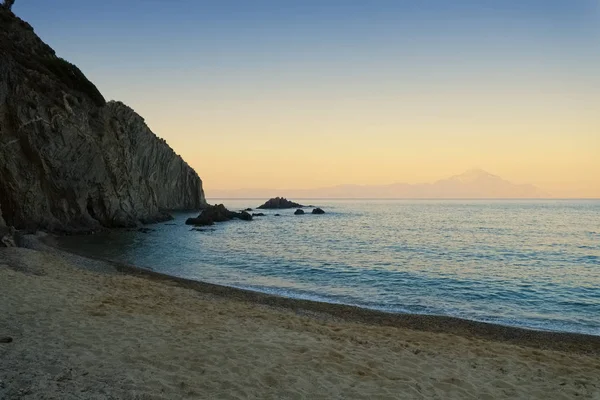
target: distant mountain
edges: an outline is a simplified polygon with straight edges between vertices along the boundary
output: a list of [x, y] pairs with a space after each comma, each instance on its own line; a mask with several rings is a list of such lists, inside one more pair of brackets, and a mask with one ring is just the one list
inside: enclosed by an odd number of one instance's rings
[[268, 198], [276, 196], [283, 196], [291, 198], [447, 198], [546, 198], [552, 196], [531, 184], [515, 184], [480, 169], [471, 169], [462, 174], [439, 180], [433, 183], [414, 184], [398, 183], [386, 185], [341, 185], [312, 189], [250, 189], [228, 190], [214, 190], [209, 192], [210, 197], [217, 198]]

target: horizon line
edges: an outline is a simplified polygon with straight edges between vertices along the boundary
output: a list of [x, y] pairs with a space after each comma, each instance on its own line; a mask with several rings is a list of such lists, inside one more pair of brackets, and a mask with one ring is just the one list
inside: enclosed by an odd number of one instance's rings
[[[400, 197], [396, 198], [384, 197], [338, 197], [294, 197], [294, 199], [301, 200], [565, 200], [600, 200], [600, 197], [592, 197], [588, 198], [584, 197], [575, 197], [571, 198], [567, 197], [554, 198], [550, 197], [537, 198], [533, 197], [525, 197], [521, 198], [517, 197], [509, 198], [498, 197], [500, 198], [486, 197], [472, 198], [467, 197], [463, 198], [458, 197], [438, 198], [433, 197], [429, 198], [424, 197], [420, 198]], [[207, 201], [208, 199], [217, 200], [259, 200], [264, 199], [269, 196], [261, 197], [206, 197]]]

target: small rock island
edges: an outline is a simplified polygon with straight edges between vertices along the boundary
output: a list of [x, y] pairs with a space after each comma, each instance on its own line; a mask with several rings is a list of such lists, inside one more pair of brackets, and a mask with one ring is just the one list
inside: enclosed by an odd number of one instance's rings
[[257, 208], [260, 209], [279, 209], [300, 208], [305, 206], [294, 202], [282, 197], [276, 197], [270, 199], [262, 205]]

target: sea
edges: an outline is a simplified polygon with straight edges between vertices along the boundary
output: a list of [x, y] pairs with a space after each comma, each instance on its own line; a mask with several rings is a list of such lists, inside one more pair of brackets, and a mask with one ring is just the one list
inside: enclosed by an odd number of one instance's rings
[[[394, 313], [433, 314], [539, 330], [573, 332], [600, 335], [600, 200], [302, 200], [301, 202], [323, 208], [326, 214], [313, 215], [309, 206], [305, 215], [294, 215], [294, 210], [254, 210], [267, 214], [250, 221], [235, 220], [196, 230], [185, 224], [185, 220], [198, 213], [175, 213], [174, 220], [149, 226], [152, 231], [120, 230], [86, 236], [60, 237], [60, 245], [80, 253], [123, 262], [174, 276], [295, 298], [353, 305]], [[265, 200], [209, 199], [209, 203], [222, 203], [232, 210], [255, 208]]]

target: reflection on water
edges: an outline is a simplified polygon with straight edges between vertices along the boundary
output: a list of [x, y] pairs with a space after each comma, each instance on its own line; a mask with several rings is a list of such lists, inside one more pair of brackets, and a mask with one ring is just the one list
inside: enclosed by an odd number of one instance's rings
[[[155, 231], [148, 233], [122, 231], [90, 236], [61, 238], [62, 245], [88, 254], [135, 264], [176, 276], [297, 297], [353, 304], [390, 311], [451, 315], [471, 319], [537, 328], [600, 334], [600, 201], [393, 201], [316, 201], [328, 214], [295, 216], [292, 210], [265, 211], [266, 215], [251, 222], [235, 221], [216, 225], [202, 232], [191, 231], [183, 222], [191, 214], [177, 214], [175, 221], [151, 226]], [[231, 200], [223, 201], [231, 210], [257, 206], [261, 201]]]

